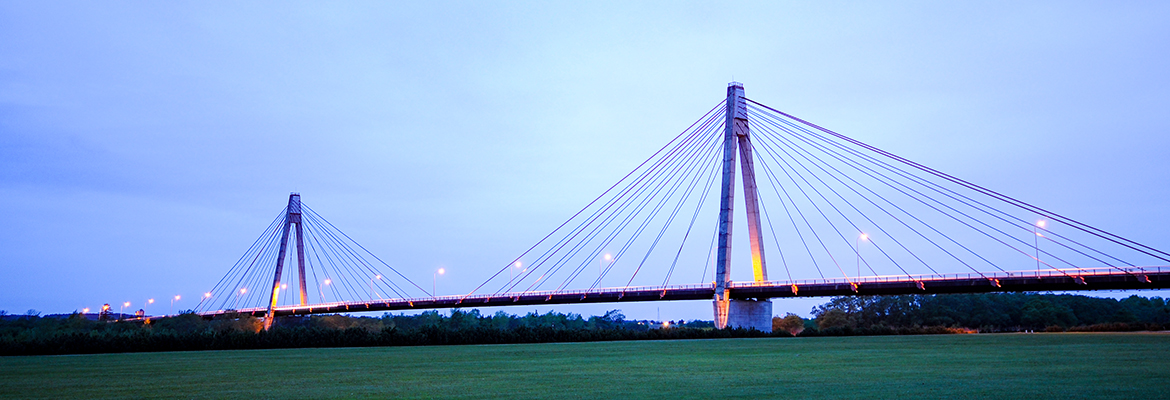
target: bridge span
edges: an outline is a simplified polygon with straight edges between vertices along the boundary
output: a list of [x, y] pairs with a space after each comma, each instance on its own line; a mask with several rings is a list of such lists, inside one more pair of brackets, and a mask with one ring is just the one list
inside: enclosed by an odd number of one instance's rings
[[[730, 284], [731, 299], [755, 299], [807, 297], [1012, 292], [1170, 289], [1170, 266], [1105, 268], [1058, 271], [1051, 270], [906, 276], [877, 276], [854, 279], [833, 279], [755, 282], [734, 282]], [[713, 284], [701, 284], [557, 291], [503, 293], [487, 295], [445, 296], [399, 299], [381, 299], [278, 307], [273, 310], [275, 316], [288, 316], [353, 312], [368, 312], [543, 305], [695, 300], [709, 300], [716, 292]], [[207, 319], [226, 314], [241, 314], [263, 317], [269, 312], [268, 307], [253, 307], [236, 310], [217, 310], [199, 313]]]

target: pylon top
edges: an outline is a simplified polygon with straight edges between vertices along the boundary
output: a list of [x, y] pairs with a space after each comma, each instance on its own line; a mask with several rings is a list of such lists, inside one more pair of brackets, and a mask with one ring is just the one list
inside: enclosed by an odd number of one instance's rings
[[731, 108], [731, 112], [728, 113], [728, 123], [730, 124], [732, 118], [747, 120], [747, 115], [746, 104], [743, 100], [745, 93], [744, 88], [742, 83], [733, 81], [728, 84], [727, 92], [728, 100], [727, 106]]
[[[288, 210], [288, 214], [293, 215], [297, 215], [301, 214], [301, 208], [300, 193], [292, 192], [289, 197]], [[294, 223], [299, 223], [299, 221], [291, 221]]]

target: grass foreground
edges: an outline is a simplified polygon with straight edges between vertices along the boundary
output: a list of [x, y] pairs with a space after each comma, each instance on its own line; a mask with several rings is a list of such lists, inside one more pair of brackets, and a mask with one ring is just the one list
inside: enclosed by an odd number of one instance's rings
[[0, 398], [507, 398], [555, 399], [560, 398], [994, 398], [1048, 399], [1067, 398], [1170, 398], [1170, 333], [1061, 333], [851, 337], [816, 337], [405, 347], [332, 348], [0, 357]]

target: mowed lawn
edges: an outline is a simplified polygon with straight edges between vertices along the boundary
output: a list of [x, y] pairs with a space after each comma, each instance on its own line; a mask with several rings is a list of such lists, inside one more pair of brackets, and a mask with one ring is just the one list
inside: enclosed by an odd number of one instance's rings
[[0, 398], [535, 398], [854, 398], [858, 399], [977, 398], [1063, 399], [1068, 398], [1170, 398], [1170, 335], [1162, 333], [1046, 334], [1009, 334], [807, 338], [780, 338], [455, 346], [305, 349], [12, 357], [0, 357]]

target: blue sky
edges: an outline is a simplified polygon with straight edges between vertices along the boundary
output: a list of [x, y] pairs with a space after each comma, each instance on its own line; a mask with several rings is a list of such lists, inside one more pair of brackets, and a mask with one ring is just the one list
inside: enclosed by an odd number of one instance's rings
[[[1170, 249], [1169, 181], [1170, 71], [1170, 6], [1157, 2], [909, 3], [562, 3], [254, 2], [250, 3], [154, 2], [77, 3], [16, 1], [0, 3], [0, 205], [9, 215], [0, 236], [0, 308], [17, 314], [31, 308], [51, 313], [180, 294], [192, 299], [220, 278], [284, 205], [290, 191], [382, 258], [423, 283], [439, 265], [450, 271], [438, 284], [440, 293], [465, 293], [508, 262], [721, 100], [727, 81], [744, 81], [748, 97], [954, 175], [1161, 249]], [[618, 307], [637, 318], [711, 318], [708, 302], [560, 308], [589, 315]], [[804, 314], [818, 301], [777, 301], [776, 309]]]

